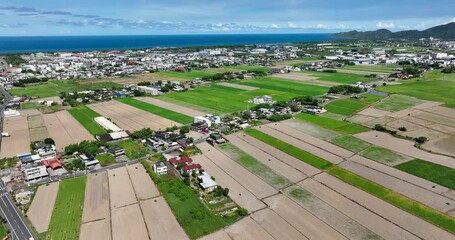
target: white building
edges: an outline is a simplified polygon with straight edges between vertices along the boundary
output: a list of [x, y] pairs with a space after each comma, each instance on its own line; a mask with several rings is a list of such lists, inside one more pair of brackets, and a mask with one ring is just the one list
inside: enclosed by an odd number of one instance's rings
[[104, 117], [95, 117], [95, 121], [101, 126], [105, 129], [109, 131], [116, 132], [124, 131], [122, 129]]
[[138, 86], [135, 88], [139, 91], [147, 93], [153, 95], [159, 95], [159, 91], [158, 89], [146, 86]]
[[253, 104], [259, 105], [257, 104], [265, 104], [263, 103], [272, 104], [276, 102], [272, 100], [272, 97], [265, 95], [263, 96], [256, 97], [252, 100]]
[[200, 186], [204, 189], [205, 192], [210, 192], [214, 190], [217, 186], [217, 183], [212, 179], [210, 175], [205, 172], [202, 173], [202, 174], [198, 176]]
[[41, 162], [39, 162], [37, 163], [24, 165], [22, 166], [22, 170], [24, 174], [26, 181], [28, 181], [40, 178], [47, 177], [48, 175], [47, 169], [45, 165]]
[[159, 175], [163, 174], [167, 174], [167, 167], [165, 163], [161, 161], [156, 162], [153, 166], [154, 172]]

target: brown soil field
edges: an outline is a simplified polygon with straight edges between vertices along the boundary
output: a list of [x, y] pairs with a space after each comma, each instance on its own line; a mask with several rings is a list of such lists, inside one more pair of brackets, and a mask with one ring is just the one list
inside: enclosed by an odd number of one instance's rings
[[360, 139], [375, 145], [383, 147], [402, 154], [407, 155], [419, 159], [425, 160], [442, 165], [453, 168], [455, 168], [455, 159], [451, 157], [443, 156], [431, 153], [415, 148], [413, 142], [407, 140], [401, 139], [396, 138], [386, 133], [379, 132], [375, 131], [370, 131], [353, 135]]
[[293, 119], [283, 121], [279, 123], [281, 123], [288, 126], [314, 137], [321, 139], [330, 139], [341, 135], [340, 133], [324, 128], [318, 126], [313, 124], [307, 123], [304, 122], [299, 120]]
[[184, 231], [177, 221], [171, 210], [163, 197], [157, 197], [145, 201], [141, 201], [140, 204], [142, 210], [149, 235], [152, 236], [152, 239], [164, 239], [173, 240], [188, 239], [188, 238]]
[[455, 136], [446, 136], [438, 139], [431, 140], [423, 145], [422, 148], [427, 150], [444, 154], [452, 156], [455, 156]]
[[101, 239], [106, 240], [111, 240], [111, 227], [110, 220], [108, 219], [103, 219], [101, 220], [84, 223], [81, 226], [80, 239], [87, 240], [97, 240]]
[[51, 138], [53, 138], [56, 144], [57, 151], [63, 151], [65, 147], [71, 144], [75, 144], [81, 142], [85, 140], [95, 140], [93, 136], [76, 120], [66, 111], [61, 111], [51, 114], [47, 114], [43, 115], [46, 127], [48, 130]]
[[[402, 180], [385, 174], [375, 170], [353, 162], [344, 162], [338, 166], [340, 166], [345, 169], [346, 169], [383, 186], [401, 194], [424, 204], [439, 211], [446, 213], [454, 208], [455, 204], [455, 201], [443, 196], [433, 192], [406, 182]], [[447, 205], [448, 202], [451, 205]]]
[[423, 126], [404, 120], [400, 119], [399, 120], [395, 120], [387, 123], [386, 126], [392, 128], [396, 130], [401, 127], [405, 127], [409, 132], [412, 131], [413, 131], [424, 128], [423, 127]]
[[113, 77], [109, 78], [93, 79], [88, 79], [80, 81], [83, 83], [86, 82], [113, 82], [121, 84], [136, 84], [140, 82], [147, 81], [148, 81], [152, 82], [162, 80], [163, 82], [168, 81], [174, 81], [185, 82], [190, 81], [192, 80], [182, 78], [166, 76], [159, 75], [152, 73], [146, 73], [142, 74], [136, 74], [131, 76], [125, 77]]
[[367, 126], [366, 123], [375, 119], [375, 117], [368, 116], [362, 115], [360, 115], [356, 114], [346, 119], [350, 122]]
[[30, 135], [28, 127], [27, 118], [24, 116], [18, 116], [12, 117], [4, 118], [3, 129], [4, 132], [8, 132], [10, 135], [10, 137], [3, 137], [2, 140], [0, 158], [17, 156], [17, 154], [30, 152]]
[[47, 231], [48, 229], [52, 214], [57, 195], [59, 187], [59, 182], [54, 182], [47, 185], [43, 185], [39, 187], [27, 213], [29, 219], [38, 233], [42, 233]]
[[32, 142], [39, 141], [43, 141], [44, 139], [49, 137], [49, 135], [46, 127], [44, 121], [42, 114], [38, 114], [36, 115], [29, 115], [27, 118], [28, 125], [30, 134], [30, 141]]
[[277, 190], [252, 173], [247, 170], [240, 165], [236, 162], [225, 155], [219, 150], [205, 142], [197, 145], [197, 146], [207, 158], [211, 160], [215, 164], [237, 181], [256, 196], [259, 200], [277, 193]]
[[425, 111], [444, 116], [455, 119], [455, 111], [454, 109], [440, 106], [433, 106], [435, 107], [428, 108], [423, 111]]
[[106, 171], [97, 173], [87, 175], [87, 182], [85, 192], [84, 206], [82, 218], [82, 223], [94, 221], [102, 219], [108, 219], [110, 216], [110, 208], [108, 179], [108, 175]]
[[[312, 179], [306, 179], [299, 185], [304, 189], [310, 192], [319, 198], [332, 206], [347, 216], [351, 218], [385, 239], [417, 239], [413, 235], [367, 209], [357, 203], [322, 184]], [[382, 201], [378, 199], [375, 201]]]
[[391, 114], [391, 112], [378, 109], [374, 108], [367, 108], [357, 113], [360, 115], [362, 115], [374, 117], [376, 118], [385, 116]]
[[120, 127], [126, 130], [134, 131], [139, 130], [143, 128], [150, 128], [156, 130], [164, 129], [168, 127], [176, 126], [180, 126], [181, 124], [147, 112], [119, 102], [114, 100], [114, 101], [105, 102], [87, 105], [92, 109], [102, 115], [109, 118]]
[[453, 128], [455, 127], [455, 118], [450, 118], [445, 116], [439, 115], [433, 113], [425, 112], [421, 112], [413, 114], [412, 115], [413, 117], [428, 121], [429, 122], [440, 124], [442, 125], [446, 125]]
[[249, 86], [243, 85], [231, 83], [225, 82], [221, 82], [223, 83], [217, 83], [217, 85], [225, 86], [233, 88], [237, 88], [238, 89], [251, 91], [253, 90], [257, 90], [260, 88]]
[[137, 202], [134, 190], [130, 180], [126, 167], [116, 168], [117, 169], [108, 170], [109, 187], [110, 199], [110, 205], [112, 209], [132, 204]]
[[224, 171], [205, 156], [203, 155], [200, 155], [192, 157], [193, 161], [202, 165], [204, 170], [209, 174], [214, 177], [216, 182], [221, 186], [226, 187], [230, 189], [229, 196], [239, 205], [245, 208], [250, 212], [253, 212], [266, 207], [266, 205], [260, 201], [249, 191], [238, 182], [230, 176]]
[[224, 229], [223, 229], [216, 231], [217, 232], [205, 236], [201, 238], [198, 239], [200, 240], [232, 240], [230, 236], [228, 235]]
[[[421, 219], [375, 197], [361, 190], [343, 182], [334, 177], [327, 174], [321, 174], [315, 177], [315, 180], [320, 182], [332, 189], [334, 189], [341, 194], [346, 197], [365, 207], [371, 211], [384, 217], [385, 218], [401, 227], [423, 239], [449, 239], [453, 238], [453, 235]], [[402, 234], [396, 235], [395, 239], [409, 239], [407, 238], [415, 239], [416, 237], [404, 232]], [[392, 232], [394, 227], [387, 227], [388, 232]], [[379, 222], [375, 222], [375, 225], [382, 226]], [[401, 228], [400, 231], [404, 231]]]
[[236, 135], [233, 134], [225, 136], [229, 141], [229, 142], [256, 159], [265, 165], [272, 169], [277, 173], [282, 176], [284, 176], [294, 183], [295, 183], [304, 179], [307, 177], [305, 174], [277, 159], [271, 155], [265, 152], [253, 145], [245, 141], [241, 138]]
[[250, 144], [255, 146], [263, 151], [268, 154], [275, 157], [277, 159], [298, 170], [308, 176], [312, 176], [321, 172], [320, 170], [302, 161], [283, 152], [263, 142], [243, 133], [239, 132], [234, 134]]
[[135, 191], [137, 200], [143, 200], [159, 196], [160, 194], [155, 184], [151, 179], [142, 164], [138, 163], [131, 165], [127, 165], [126, 167], [131, 180], [131, 182]]
[[434, 183], [424, 179], [407, 173], [397, 169], [371, 160], [359, 155], [355, 155], [347, 160], [360, 164], [364, 165], [364, 166], [394, 177], [415, 185], [430, 191], [440, 194], [446, 193], [449, 189], [448, 188]]
[[337, 156], [345, 158], [353, 155], [352, 152], [331, 143], [312, 136], [298, 130], [282, 123], [275, 124], [268, 124], [267, 126], [292, 137], [309, 144], [327, 151]]
[[195, 116], [203, 116], [206, 114], [205, 113], [198, 110], [193, 109], [168, 102], [156, 98], [148, 97], [135, 97], [135, 99], [154, 105], [180, 113], [185, 115], [194, 117]]
[[275, 74], [274, 77], [291, 80], [299, 81], [313, 85], [330, 87], [333, 86], [339, 85], [339, 83], [338, 83], [327, 81], [318, 80], [316, 77], [310, 76], [306, 74], [300, 73], [286, 73], [284, 74]]
[[251, 217], [254, 220], [274, 238], [277, 239], [287, 239], [291, 240], [300, 239], [306, 239], [306, 237], [282, 218], [276, 213], [268, 208], [259, 211], [252, 214]]
[[331, 162], [336, 164], [344, 160], [342, 158], [323, 149], [307, 143], [291, 136], [283, 133], [265, 125], [258, 127], [256, 127], [256, 129], [283, 141], [296, 147], [327, 160]]
[[112, 209], [112, 232], [113, 240], [139, 239], [144, 240], [149, 239], [149, 237], [145, 223], [142, 214], [141, 210], [138, 203], [126, 206]]
[[424, 102], [419, 104], [413, 107], [415, 109], [422, 110], [427, 109], [438, 106], [442, 105], [444, 103], [440, 102], [426, 101]]
[[293, 201], [287, 197], [283, 195], [279, 194], [264, 200], [270, 208], [290, 224], [307, 238], [310, 239], [346, 239], [345, 237], [325, 223]]
[[265, 240], [273, 240], [274, 238], [270, 235], [250, 217], [248, 216], [237, 222], [225, 229], [225, 230], [229, 235], [232, 239], [237, 240], [258, 239]]

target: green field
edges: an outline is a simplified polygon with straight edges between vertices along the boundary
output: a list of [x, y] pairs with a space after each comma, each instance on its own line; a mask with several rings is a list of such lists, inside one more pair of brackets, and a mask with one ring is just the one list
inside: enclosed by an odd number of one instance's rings
[[409, 108], [417, 104], [422, 102], [422, 101], [414, 97], [407, 96], [398, 94], [393, 94], [372, 106], [374, 107], [374, 108], [382, 110], [394, 112]]
[[107, 133], [107, 131], [95, 122], [94, 118], [97, 117], [102, 116], [97, 113], [91, 109], [84, 105], [80, 105], [78, 106], [68, 110], [69, 113], [87, 129], [92, 135], [98, 135], [102, 134]]
[[169, 71], [156, 72], [155, 74], [159, 76], [173, 77], [178, 78], [182, 78], [191, 80], [195, 78], [209, 77], [213, 75], [214, 74], [207, 71], [192, 70], [194, 71], [185, 72]]
[[79, 236], [85, 192], [86, 180], [86, 176], [82, 177], [67, 179], [60, 182], [59, 189], [53, 211], [51, 220], [49, 225], [49, 229], [46, 235], [45, 239], [59, 239], [78, 240]]
[[296, 81], [288, 80], [278, 78], [266, 77], [261, 78], [249, 80], [234, 81], [230, 81], [233, 83], [261, 88], [261, 89], [265, 89], [284, 92], [285, 93], [295, 94], [297, 96], [307, 95], [309, 96], [322, 95], [328, 91], [328, 87], [317, 86]]
[[452, 96], [455, 96], [455, 74], [445, 74], [438, 71], [431, 71], [425, 73], [423, 78], [418, 79], [402, 80], [403, 84], [382, 86], [378, 87], [377, 90], [391, 93], [407, 95], [426, 100], [444, 102], [446, 106], [454, 108], [455, 106], [455, 98]]
[[0, 224], [0, 238], [3, 239], [8, 233], [8, 229], [5, 224], [1, 223]]
[[364, 141], [349, 135], [342, 135], [344, 136], [340, 136], [330, 139], [330, 143], [331, 142], [341, 147], [356, 153], [361, 151], [365, 149], [370, 146], [370, 144]]
[[295, 116], [297, 119], [305, 121], [322, 127], [328, 129], [344, 134], [354, 134], [366, 131], [368, 131], [368, 128], [355, 124], [344, 121], [341, 121], [329, 118], [323, 116], [319, 116], [303, 113], [302, 113]]
[[394, 71], [397, 67], [392, 65], [351, 65], [353, 66], [348, 65], [346, 67], [345, 65], [342, 69], [354, 70], [359, 71], [363, 71], [367, 72], [364, 74], [366, 74], [370, 72], [381, 73], [389, 74], [387, 73], [393, 73]]
[[59, 96], [61, 92], [69, 92], [89, 90], [99, 89], [104, 88], [108, 89], [117, 88], [121, 88], [121, 85], [111, 82], [96, 82], [92, 83], [88, 82], [81, 83], [80, 81], [74, 80], [54, 80], [43, 83], [27, 86], [23, 88], [19, 88], [11, 89], [10, 92], [11, 94], [16, 96], [23, 95], [30, 97], [46, 98], [47, 97]]
[[96, 158], [99, 162], [102, 167], [108, 166], [116, 163], [114, 156], [110, 154], [106, 153], [104, 154], [100, 154], [96, 156]]
[[364, 94], [361, 99], [350, 98], [339, 100], [334, 101], [328, 104], [324, 107], [327, 111], [338, 114], [346, 116], [349, 116], [356, 112], [361, 110], [365, 108], [371, 104], [383, 98], [383, 97], [378, 96], [369, 94]]
[[158, 97], [159, 99], [207, 112], [216, 114], [229, 113], [246, 109], [253, 106], [253, 104], [249, 104], [245, 101], [252, 99], [257, 96], [267, 95], [272, 96], [274, 100], [289, 100], [297, 95], [293, 94], [290, 94], [278, 91], [264, 89], [260, 89], [251, 91], [245, 90], [214, 84], [210, 86], [202, 86], [186, 92], [177, 92], [163, 95]]
[[312, 71], [303, 71], [300, 73], [302, 73], [315, 77], [319, 80], [333, 82], [345, 84], [352, 84], [358, 82], [367, 82], [374, 81], [377, 79], [372, 78], [368, 78], [358, 74], [348, 73], [339, 72], [333, 73], [322, 72]]
[[392, 164], [392, 165], [403, 162], [404, 161], [409, 160], [409, 158], [394, 152], [388, 149], [383, 148], [378, 146], [372, 146], [362, 151], [360, 154], [361, 155], [372, 160], [386, 164]]
[[238, 66], [225, 66], [225, 68], [228, 68], [243, 71], [259, 71], [268, 73], [270, 70], [270, 68], [258, 66], [252, 66], [240, 65]]
[[397, 193], [378, 184], [350, 172], [339, 167], [333, 167], [327, 172], [356, 187], [406, 211], [423, 219], [452, 233], [455, 233], [455, 219], [447, 215], [426, 206], [416, 201]]
[[422, 160], [416, 159], [396, 166], [394, 167], [408, 173], [425, 179], [438, 184], [449, 188], [455, 190], [455, 169]]
[[238, 148], [232, 144], [226, 143], [226, 144], [219, 145], [223, 152], [238, 163], [254, 174], [259, 177], [272, 186], [277, 189], [281, 189], [289, 186], [293, 183], [286, 178], [276, 173], [270, 168], [259, 161]]
[[40, 106], [40, 104], [36, 102], [25, 102], [21, 104], [21, 108], [24, 109], [36, 108], [36, 107]]
[[118, 146], [124, 148], [125, 150], [125, 155], [131, 160], [146, 156], [149, 152], [149, 148], [139, 143], [134, 140], [124, 140], [126, 141], [121, 141], [113, 143], [112, 145]]
[[251, 136], [272, 146], [290, 155], [319, 169], [326, 169], [334, 165], [326, 160], [309, 153], [299, 148], [280, 140], [253, 128], [250, 128], [243, 131]]
[[130, 98], [117, 98], [116, 100], [125, 104], [127, 104], [134, 107], [151, 113], [180, 123], [185, 124], [192, 123], [194, 118], [163, 108], [138, 100]]
[[276, 65], [283, 66], [295, 66], [299, 67], [304, 64], [310, 62], [319, 62], [328, 61], [326, 60], [321, 59], [318, 57], [303, 57], [305, 58], [300, 58], [293, 60], [289, 60], [276, 62]]

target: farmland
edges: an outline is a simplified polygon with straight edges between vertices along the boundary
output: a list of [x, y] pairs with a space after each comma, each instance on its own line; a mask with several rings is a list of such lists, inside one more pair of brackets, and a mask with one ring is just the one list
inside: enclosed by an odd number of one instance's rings
[[330, 112], [346, 116], [349, 116], [356, 112], [360, 110], [381, 99], [383, 98], [381, 97], [369, 94], [366, 94], [361, 96], [362, 97], [358, 99], [354, 98], [350, 98], [339, 100], [334, 101], [326, 105], [325, 108]]
[[318, 116], [302, 113], [304, 114], [300, 114], [296, 115], [296, 118], [319, 126], [345, 134], [353, 134], [361, 132], [367, 131], [368, 129], [362, 126], [343, 121], [333, 119], [322, 116]]
[[193, 118], [173, 111], [153, 105], [145, 102], [130, 98], [118, 98], [117, 101], [121, 102], [148, 112], [183, 124], [187, 124], [192, 122]]
[[344, 66], [342, 69], [354, 70], [359, 71], [364, 71], [365, 73], [366, 74], [370, 72], [379, 73], [383, 73], [388, 74], [394, 72], [394, 71], [396, 68], [395, 66], [387, 65], [346, 65], [348, 66]]
[[94, 118], [97, 117], [101, 116], [101, 115], [84, 105], [80, 105], [76, 107], [69, 110], [68, 111], [74, 118], [82, 124], [82, 126], [93, 135], [98, 135], [102, 134], [107, 133], [105, 129], [104, 129], [99, 125], [95, 122]]
[[17, 88], [10, 90], [11, 94], [16, 96], [25, 95], [29, 97], [45, 98], [48, 97], [59, 96], [61, 92], [69, 92], [89, 90], [96, 89], [104, 88], [108, 89], [115, 88], [120, 88], [121, 85], [111, 82], [90, 82], [86, 81], [84, 82], [76, 80], [57, 80], [53, 81], [49, 81], [44, 83], [40, 83], [35, 85], [31, 85], [23, 88]]
[[182, 78], [186, 79], [191, 80], [195, 78], [209, 77], [213, 75], [212, 73], [203, 71], [194, 70], [192, 71], [186, 72], [168, 71], [164, 71], [155, 73], [156, 75], [161, 76], [178, 78]]
[[375, 80], [374, 78], [368, 78], [363, 76], [363, 75], [348, 73], [339, 72], [333, 73], [322, 72], [310, 71], [304, 71], [300, 72], [300, 73], [309, 75], [317, 78], [318, 80], [325, 81], [333, 82], [343, 84], [350, 84], [358, 82], [369, 82]]
[[378, 90], [387, 92], [391, 93], [400, 94], [411, 96], [421, 99], [433, 101], [437, 101], [444, 102], [447, 107], [455, 108], [455, 100], [453, 97], [455, 94], [455, 75], [451, 74], [445, 74], [438, 71], [431, 71], [423, 74], [423, 78], [412, 79], [408, 80], [403, 80], [402, 84], [396, 85], [392, 85], [382, 86], [378, 88]]
[[394, 167], [403, 171], [441, 185], [449, 188], [455, 190], [455, 180], [454, 178], [455, 174], [455, 170], [452, 168], [417, 159], [407, 162], [398, 165]]
[[266, 73], [270, 71], [270, 68], [258, 66], [252, 66], [241, 65], [237, 66], [226, 66], [225, 68], [237, 70], [244, 71], [255, 71], [266, 72]]
[[411, 159], [409, 158], [394, 152], [388, 149], [376, 146], [372, 146], [368, 148], [363, 151], [359, 154], [370, 159], [390, 165], [394, 165]]
[[268, 77], [258, 78], [259, 79], [236, 81], [230, 81], [233, 83], [261, 88], [261, 89], [265, 89], [284, 92], [285, 93], [294, 94], [298, 96], [305, 95], [313, 96], [320, 95], [326, 93], [328, 89], [327, 87], [317, 86], [312, 85], [294, 81], [277, 78]]
[[361, 140], [349, 135], [343, 135], [345, 136], [340, 136], [332, 138], [330, 141], [335, 144], [349, 150], [357, 153], [365, 149], [371, 145]]
[[48, 231], [46, 234], [46, 239], [70, 239], [75, 240], [79, 239], [79, 234], [82, 215], [82, 209], [85, 193], [86, 177], [80, 177], [64, 180], [60, 184], [59, 189]]
[[373, 107], [382, 110], [394, 112], [408, 108], [409, 108], [417, 104], [422, 102], [422, 101], [416, 98], [398, 94], [393, 94], [389, 96], [391, 97], [386, 98], [379, 102], [373, 105]]

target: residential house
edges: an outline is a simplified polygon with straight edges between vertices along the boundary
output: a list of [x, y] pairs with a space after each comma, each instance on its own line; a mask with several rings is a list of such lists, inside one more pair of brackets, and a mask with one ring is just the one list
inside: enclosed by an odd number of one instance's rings
[[167, 170], [168, 170], [167, 166], [163, 161], [160, 161], [156, 162], [153, 166], [154, 172], [159, 175], [166, 174], [167, 174]]
[[211, 192], [216, 189], [217, 185], [218, 186], [216, 182], [214, 181], [210, 175], [205, 172], [204, 172], [198, 176], [199, 185], [200, 185], [202, 189], [206, 192]]

